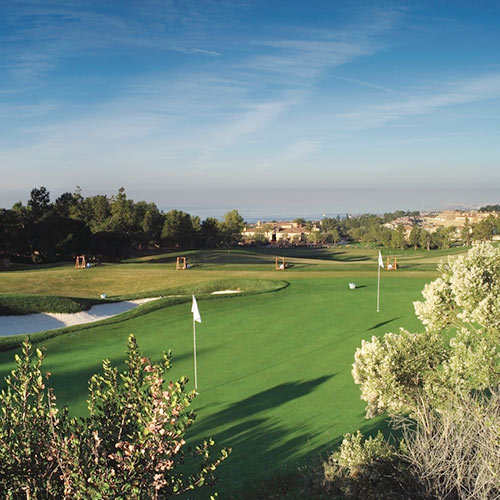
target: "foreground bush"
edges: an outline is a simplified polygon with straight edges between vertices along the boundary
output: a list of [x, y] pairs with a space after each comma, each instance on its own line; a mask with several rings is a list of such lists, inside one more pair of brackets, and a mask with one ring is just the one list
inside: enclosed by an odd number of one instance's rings
[[405, 494], [410, 490], [410, 480], [406, 466], [406, 462], [402, 460], [395, 447], [386, 442], [380, 431], [376, 437], [364, 439], [360, 431], [354, 434], [346, 434], [338, 451], [332, 454], [323, 465], [324, 477], [324, 486], [329, 493], [338, 497], [355, 500], [359, 499], [368, 500], [393, 500], [405, 498]]
[[412, 475], [420, 480], [421, 485], [428, 498], [445, 498], [449, 500], [500, 500], [500, 392], [496, 389], [489, 395], [479, 395], [455, 396], [450, 398], [448, 407], [438, 412], [426, 404], [414, 419], [406, 418], [399, 422], [403, 429], [405, 447], [403, 456]]
[[[403, 437], [397, 457], [405, 472], [405, 498], [460, 500], [500, 500], [500, 399], [498, 391], [500, 386], [500, 249], [487, 243], [474, 245], [467, 255], [451, 258], [439, 265], [440, 277], [425, 286], [423, 292], [424, 302], [415, 302], [415, 312], [426, 328], [422, 333], [411, 333], [402, 329], [399, 333], [387, 333], [381, 338], [373, 337], [356, 351], [352, 372], [354, 380], [361, 387], [361, 398], [367, 402], [366, 413], [369, 418], [386, 411], [403, 429]], [[398, 478], [382, 443], [361, 442], [361, 437], [347, 435], [338, 455], [331, 458], [325, 469], [325, 479], [333, 483], [369, 487], [367, 492], [342, 491], [351, 498], [385, 498], [398, 487]], [[356, 467], [345, 461], [349, 453], [359, 461]], [[364, 481], [352, 481], [361, 476]]]
[[7, 387], [0, 395], [0, 489], [5, 500], [56, 499], [139, 500], [166, 499], [215, 482], [214, 471], [230, 452], [224, 448], [216, 459], [211, 459], [209, 452], [214, 443], [210, 438], [193, 449], [187, 448], [183, 437], [194, 421], [194, 414], [188, 410], [196, 392], [185, 392], [186, 378], [166, 384], [164, 378], [171, 365], [171, 354], [165, 354], [160, 362], [153, 364], [146, 358], [141, 356], [134, 337], [130, 336], [128, 343], [127, 369], [121, 373], [107, 361], [103, 361], [103, 373], [94, 375], [89, 382], [88, 416], [82, 419], [70, 418], [67, 409], [59, 410], [52, 390], [46, 387], [42, 372], [43, 354], [38, 348], [34, 361], [29, 340], [24, 342], [21, 356], [15, 356], [17, 366], [6, 379]]

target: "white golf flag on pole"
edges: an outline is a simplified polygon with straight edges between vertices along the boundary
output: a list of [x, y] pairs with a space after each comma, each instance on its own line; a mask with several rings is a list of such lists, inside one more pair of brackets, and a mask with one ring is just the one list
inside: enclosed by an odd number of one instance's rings
[[380, 312], [380, 268], [384, 268], [384, 266], [382, 256], [380, 251], [379, 249], [378, 266], [377, 265], [378, 273], [377, 293], [377, 312]]
[[193, 313], [193, 320], [200, 323], [202, 322], [197, 303], [195, 296], [193, 294], [193, 299], [191, 312]]
[[197, 370], [196, 347], [196, 331], [195, 322], [201, 323], [201, 318], [197, 304], [196, 298], [193, 293], [193, 299], [191, 311], [193, 315], [193, 338], [194, 360], [194, 375], [195, 389], [197, 392]]

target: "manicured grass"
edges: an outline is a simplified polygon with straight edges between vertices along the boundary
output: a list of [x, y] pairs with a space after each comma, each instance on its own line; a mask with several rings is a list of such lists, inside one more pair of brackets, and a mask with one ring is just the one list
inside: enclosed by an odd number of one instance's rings
[[[198, 301], [203, 323], [197, 326], [199, 395], [194, 404], [198, 417], [188, 439], [195, 442], [206, 436], [214, 436], [219, 447], [230, 446], [234, 451], [219, 472], [221, 498], [230, 498], [248, 482], [289, 469], [333, 447], [343, 433], [362, 427], [369, 430], [381, 424], [381, 419], [368, 422], [364, 421], [364, 406], [350, 373], [354, 352], [362, 339], [396, 330], [401, 326], [413, 330], [421, 328], [413, 312], [412, 301], [420, 297], [420, 291], [427, 280], [418, 273], [385, 273], [382, 279], [381, 312], [376, 314], [376, 268], [370, 272], [358, 272], [356, 291], [348, 289], [348, 282], [353, 280], [353, 272], [304, 274], [298, 279], [291, 273], [274, 272], [273, 278], [286, 278], [290, 286], [274, 293]], [[151, 311], [125, 322], [88, 328], [42, 342], [47, 350], [46, 370], [52, 373], [51, 383], [61, 403], [70, 405], [73, 413], [84, 414], [88, 378], [100, 368], [101, 360], [107, 358], [121, 364], [128, 334], [134, 332], [144, 354], [158, 360], [163, 349], [172, 349], [174, 356], [173, 379], [185, 374], [192, 375], [192, 325], [189, 302]], [[13, 352], [0, 353], [1, 376], [13, 368]], [[191, 279], [198, 272], [194, 269], [173, 275]], [[133, 266], [157, 266], [150, 264], [128, 264], [121, 269]], [[259, 273], [248, 273], [259, 278]]]
[[[215, 300], [224, 298], [224, 295], [215, 295], [211, 292], [230, 290], [237, 291], [239, 295], [248, 295], [273, 292], [280, 290], [288, 286], [288, 282], [281, 280], [244, 280], [226, 279], [182, 286], [164, 290], [156, 293], [163, 298], [144, 304], [140, 307], [95, 323], [82, 324], [30, 334], [30, 339], [33, 344], [72, 332], [77, 332], [97, 326], [114, 324], [126, 321], [162, 308], [191, 301], [192, 294], [196, 294], [200, 298]], [[75, 311], [54, 311], [57, 312], [78, 312], [77, 307], [82, 304], [99, 302], [91, 299], [68, 299], [50, 296], [46, 297], [35, 295], [31, 304], [32, 310], [28, 312], [53, 312], [44, 304], [54, 302], [61, 309], [73, 305]], [[10, 336], [0, 337], [0, 351], [7, 351], [19, 347], [27, 335], [20, 334]], [[14, 307], [20, 308], [24, 306], [25, 295], [12, 296], [12, 311]], [[144, 296], [151, 297], [151, 293], [119, 296], [110, 301], [122, 301]], [[0, 305], [3, 297], [11, 296], [0, 296]], [[100, 303], [107, 302], [101, 299]], [[14, 301], [18, 297], [18, 302]], [[38, 296], [41, 300], [37, 301]]]
[[35, 313], [39, 312], [62, 313], [74, 313], [86, 310], [96, 304], [104, 302], [101, 300], [78, 298], [25, 294], [4, 294], [0, 296], [0, 319], [2, 315], [18, 315]]

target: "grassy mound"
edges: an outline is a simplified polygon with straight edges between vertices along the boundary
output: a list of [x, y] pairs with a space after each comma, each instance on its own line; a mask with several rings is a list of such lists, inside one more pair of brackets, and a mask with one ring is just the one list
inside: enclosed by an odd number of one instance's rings
[[214, 292], [228, 290], [238, 291], [242, 294], [248, 295], [250, 294], [271, 292], [280, 290], [288, 286], [288, 282], [281, 280], [243, 279], [220, 279], [206, 282], [192, 284], [148, 292], [114, 296], [113, 299], [123, 300], [127, 300], [150, 297], [152, 294], [164, 297], [185, 295], [190, 297], [193, 293], [198, 296], [210, 295]]
[[7, 315], [20, 315], [44, 312], [51, 313], [75, 313], [87, 310], [94, 305], [103, 302], [102, 300], [41, 295], [21, 294], [6, 294], [0, 296], [0, 316]]
[[[163, 298], [142, 305], [142, 306], [101, 321], [78, 325], [30, 334], [30, 339], [33, 344], [72, 332], [76, 332], [93, 328], [97, 325], [110, 325], [130, 320], [169, 306], [190, 302], [192, 294], [196, 294], [199, 300], [214, 300], [223, 298], [228, 295], [212, 295], [213, 291], [228, 290], [238, 290], [242, 292], [234, 295], [252, 295], [271, 292], [280, 290], [288, 286], [288, 282], [280, 280], [239, 280], [230, 279], [226, 280], [216, 280], [211, 282], [172, 288], [154, 292], [154, 295], [159, 295]], [[27, 334], [21, 334], [5, 337], [0, 337], [0, 351], [7, 351], [19, 347]], [[152, 293], [147, 293], [114, 297], [112, 301], [121, 301], [147, 297], [151, 297]], [[90, 303], [87, 309], [93, 304], [106, 302], [89, 299], [66, 299], [69, 301], [73, 300], [77, 303]], [[45, 312], [78, 312], [84, 309], [79, 309], [75, 311], [49, 311], [41, 309]], [[61, 297], [44, 297], [50, 299], [65, 299]]]

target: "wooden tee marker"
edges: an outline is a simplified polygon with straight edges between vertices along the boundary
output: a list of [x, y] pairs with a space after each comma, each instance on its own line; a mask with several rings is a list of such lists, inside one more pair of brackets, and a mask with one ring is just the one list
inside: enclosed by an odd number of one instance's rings
[[284, 257], [276, 257], [275, 260], [275, 270], [285, 270], [286, 268], [286, 262]]
[[84, 269], [86, 266], [86, 262], [85, 255], [79, 255], [81, 256], [76, 256], [75, 264], [75, 268], [78, 269]]
[[391, 261], [391, 257], [387, 257], [387, 261], [386, 270], [397, 270], [398, 266], [397, 265], [397, 257], [393, 257]]
[[187, 268], [187, 261], [186, 257], [177, 257], [176, 262], [176, 270], [186, 270]]

